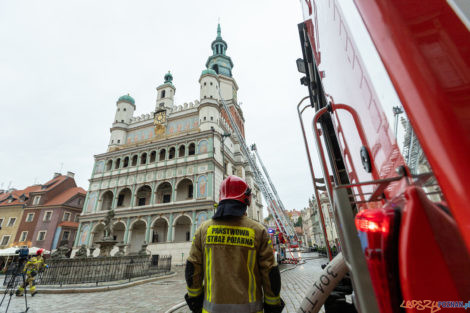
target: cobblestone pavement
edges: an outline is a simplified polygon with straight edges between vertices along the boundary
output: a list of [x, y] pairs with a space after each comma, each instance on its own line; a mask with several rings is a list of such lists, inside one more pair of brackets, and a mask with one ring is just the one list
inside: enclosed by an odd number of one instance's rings
[[[103, 292], [70, 294], [39, 294], [32, 298], [28, 295], [29, 312], [34, 313], [59, 312], [70, 313], [83, 312], [90, 313], [127, 312], [136, 312], [140, 313], [153, 312], [163, 313], [171, 307], [183, 301], [183, 297], [186, 291], [183, 270], [179, 267], [177, 275], [166, 280], [158, 281], [119, 290]], [[326, 259], [312, 259], [303, 264], [282, 273], [282, 288], [281, 295], [287, 305], [283, 312], [290, 313], [295, 312], [299, 306], [307, 290], [321, 270], [320, 265], [326, 262]], [[13, 296], [8, 313], [18, 313], [25, 310], [24, 299]], [[6, 302], [0, 308], [0, 313], [5, 312]], [[176, 311], [179, 313], [190, 311], [186, 308]], [[302, 254], [305, 259], [314, 255], [308, 254]], [[287, 268], [292, 266], [288, 264]]]

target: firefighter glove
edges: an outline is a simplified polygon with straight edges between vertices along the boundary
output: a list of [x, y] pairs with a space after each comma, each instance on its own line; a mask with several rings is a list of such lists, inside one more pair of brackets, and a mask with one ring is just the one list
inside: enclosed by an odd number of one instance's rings
[[202, 311], [204, 296], [203, 292], [202, 294], [196, 297], [189, 297], [189, 295], [187, 294], [185, 294], [185, 299], [188, 306], [193, 313], [201, 313]]
[[264, 313], [281, 313], [283, 310], [285, 306], [285, 304], [282, 298], [280, 299], [281, 303], [277, 305], [270, 305], [266, 303], [264, 303]]

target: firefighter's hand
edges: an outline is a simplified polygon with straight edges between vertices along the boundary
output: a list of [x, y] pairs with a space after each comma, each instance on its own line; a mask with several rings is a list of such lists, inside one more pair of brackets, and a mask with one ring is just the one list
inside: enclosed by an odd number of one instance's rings
[[188, 306], [193, 313], [201, 313], [202, 311], [204, 296], [203, 292], [200, 296], [196, 297], [189, 297], [189, 295], [187, 294], [185, 294], [185, 299]]
[[281, 303], [278, 305], [271, 305], [264, 303], [264, 313], [281, 313], [284, 308], [285, 304], [281, 297]]

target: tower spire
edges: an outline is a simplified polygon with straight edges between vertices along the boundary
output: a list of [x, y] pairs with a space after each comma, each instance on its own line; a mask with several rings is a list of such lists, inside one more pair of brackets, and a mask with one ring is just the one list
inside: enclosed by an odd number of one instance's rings
[[220, 19], [219, 20], [219, 21], [217, 29], [217, 39], [222, 39], [221, 34]]

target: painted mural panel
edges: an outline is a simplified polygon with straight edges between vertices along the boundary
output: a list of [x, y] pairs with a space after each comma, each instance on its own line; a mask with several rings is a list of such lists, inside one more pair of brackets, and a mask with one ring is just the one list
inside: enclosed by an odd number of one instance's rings
[[197, 197], [200, 198], [207, 197], [207, 180], [206, 176], [202, 175], [203, 176], [199, 176], [198, 180]]
[[96, 204], [98, 197], [98, 192], [94, 191], [90, 193], [88, 200], [87, 206], [85, 211], [88, 212], [92, 212]]
[[198, 145], [198, 153], [207, 153], [208, 151], [208, 141], [206, 140], [201, 140]]
[[203, 212], [199, 213], [199, 214], [197, 218], [197, 227], [200, 227], [203, 222], [204, 222], [208, 219], [208, 215], [207, 212]]
[[144, 128], [140, 129], [131, 131], [127, 134], [127, 144], [130, 144], [135, 143], [149, 139], [151, 139], [154, 135], [154, 126]]
[[82, 228], [79, 240], [78, 245], [86, 244], [86, 240], [89, 232], [90, 230], [90, 226], [89, 224], [85, 224], [81, 226], [83, 227]]
[[185, 132], [193, 129], [198, 127], [199, 120], [197, 115], [193, 117], [185, 118], [172, 121], [169, 122], [166, 128], [166, 134], [170, 135], [175, 134], [181, 132]]
[[96, 162], [95, 167], [95, 174], [103, 173], [104, 172], [105, 162], [106, 161], [103, 160]]

